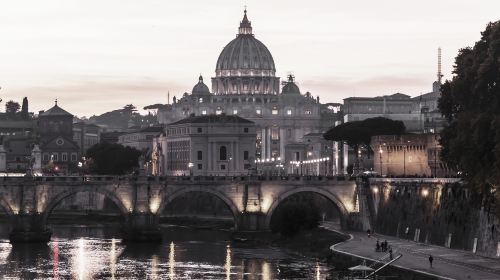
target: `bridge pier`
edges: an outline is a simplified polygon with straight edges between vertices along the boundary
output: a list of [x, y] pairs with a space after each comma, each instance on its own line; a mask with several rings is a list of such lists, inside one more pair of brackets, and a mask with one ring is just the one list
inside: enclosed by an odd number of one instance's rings
[[268, 231], [270, 230], [267, 224], [266, 223], [266, 214], [261, 212], [241, 212], [238, 216], [236, 226], [237, 226], [236, 230], [239, 231]]
[[12, 216], [12, 229], [9, 235], [10, 243], [16, 243], [49, 242], [51, 237], [52, 233], [49, 229], [47, 229], [40, 214], [35, 214], [21, 213]]
[[130, 213], [128, 217], [125, 225], [122, 231], [123, 240], [127, 242], [161, 242], [162, 238], [162, 235], [159, 227], [158, 216], [154, 214], [150, 213]]

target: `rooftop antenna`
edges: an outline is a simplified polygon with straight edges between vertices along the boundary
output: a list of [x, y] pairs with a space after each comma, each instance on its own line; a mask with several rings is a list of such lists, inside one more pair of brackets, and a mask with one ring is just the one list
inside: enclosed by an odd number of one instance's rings
[[443, 75], [442, 73], [441, 64], [441, 49], [439, 46], [438, 51], [438, 64], [437, 81], [440, 85], [441, 84]]

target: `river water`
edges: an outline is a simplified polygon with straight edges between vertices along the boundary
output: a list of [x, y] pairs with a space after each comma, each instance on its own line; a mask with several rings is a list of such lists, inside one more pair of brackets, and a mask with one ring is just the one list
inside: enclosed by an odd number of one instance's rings
[[1, 235], [0, 246], [0, 279], [7, 279], [264, 279], [326, 279], [330, 268], [324, 263], [291, 254], [277, 248], [266, 247], [256, 248], [239, 247], [229, 241], [230, 233], [222, 231], [196, 230], [181, 228], [167, 228], [163, 230], [164, 240], [163, 244], [122, 244], [117, 230], [106, 227], [71, 226], [52, 226], [53, 232], [52, 241], [47, 244], [35, 244], [11, 245], [6, 238], [4, 231]]

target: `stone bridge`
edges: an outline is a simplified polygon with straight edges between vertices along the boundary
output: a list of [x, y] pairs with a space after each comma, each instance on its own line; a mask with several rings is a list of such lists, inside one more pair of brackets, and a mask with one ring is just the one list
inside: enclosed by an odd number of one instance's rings
[[340, 213], [341, 225], [345, 228], [366, 228], [367, 215], [363, 214], [363, 204], [355, 181], [338, 180], [334, 177], [274, 177], [270, 178], [248, 177], [151, 177], [144, 176], [134, 177], [99, 176], [70, 176], [66, 177], [0, 177], [0, 205], [8, 216], [11, 224], [10, 242], [46, 242], [50, 240], [51, 232], [47, 227], [47, 220], [53, 209], [65, 198], [80, 192], [92, 192], [102, 194], [114, 202], [120, 210], [124, 218], [123, 239], [131, 241], [146, 241], [162, 239], [159, 228], [159, 218], [164, 208], [178, 197], [191, 192], [203, 192], [212, 194], [226, 203], [234, 217], [235, 229], [241, 231], [268, 231], [273, 213], [284, 199], [295, 194], [305, 192], [316, 193], [332, 201]]

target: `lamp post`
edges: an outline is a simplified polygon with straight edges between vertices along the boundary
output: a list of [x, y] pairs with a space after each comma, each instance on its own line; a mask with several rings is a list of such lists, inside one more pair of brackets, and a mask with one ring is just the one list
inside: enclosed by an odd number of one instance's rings
[[383, 151], [381, 147], [379, 147], [379, 151], [380, 167], [380, 176], [382, 176], [382, 169], [383, 171], [382, 166], [382, 155]]
[[403, 177], [406, 177], [406, 168], [405, 164], [406, 156], [406, 146], [403, 146]]
[[194, 175], [193, 174], [193, 169], [192, 171], [194, 164], [191, 162], [189, 162], [188, 165], [190, 176]]
[[406, 177], [406, 164], [405, 166], [406, 160], [406, 145], [403, 145], [403, 150], [404, 154], [403, 159], [403, 169], [404, 167], [403, 177]]

